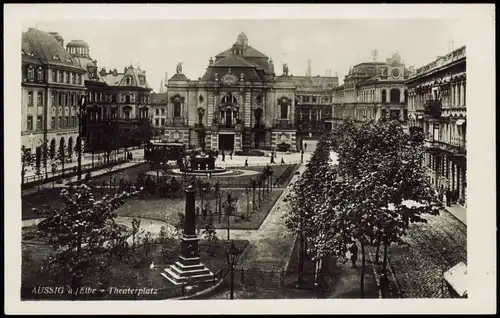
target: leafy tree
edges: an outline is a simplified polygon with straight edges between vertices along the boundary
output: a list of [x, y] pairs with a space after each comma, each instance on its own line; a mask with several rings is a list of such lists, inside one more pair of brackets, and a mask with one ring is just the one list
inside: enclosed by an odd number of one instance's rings
[[383, 269], [384, 275], [386, 270], [387, 249], [390, 244], [400, 242], [411, 222], [425, 222], [421, 214], [437, 214], [441, 206], [437, 197], [425, 177], [425, 173], [420, 164], [423, 158], [423, 149], [421, 145], [415, 143], [403, 130], [398, 121], [383, 121], [378, 123], [369, 122], [357, 127], [350, 122], [345, 123], [345, 133], [339, 138], [338, 151], [338, 166], [339, 174], [343, 181], [337, 204], [333, 206], [339, 218], [343, 223], [339, 230], [349, 231], [353, 238], [361, 243], [362, 261], [362, 287], [364, 282], [365, 244], [384, 244], [384, 260]]
[[69, 274], [71, 278], [71, 285], [74, 290], [80, 286], [84, 277], [94, 271], [97, 262], [102, 255], [112, 251], [115, 243], [123, 240], [122, 235], [123, 228], [116, 224], [114, 211], [124, 202], [124, 198], [135, 195], [137, 191], [116, 195], [112, 197], [106, 197], [96, 201], [89, 187], [85, 185], [61, 190], [61, 197], [65, 205], [60, 209], [53, 209], [48, 217], [38, 224], [39, 236], [46, 239], [47, 243], [53, 247], [54, 253], [48, 258], [48, 267], [57, 276], [64, 277]]
[[131, 235], [132, 239], [132, 250], [135, 251], [137, 247], [140, 243], [143, 235], [145, 231], [143, 230], [145, 229], [141, 229], [141, 220], [136, 218], [135, 217], [132, 221]]
[[218, 242], [217, 232], [212, 224], [207, 224], [203, 232], [203, 235], [205, 239], [208, 243], [208, 247], [207, 252], [212, 256], [216, 255], [213, 249], [213, 248]]
[[22, 146], [21, 149], [21, 162], [22, 166], [21, 173], [22, 181], [22, 185], [24, 185], [24, 180], [27, 168], [32, 166], [34, 162], [34, 159], [30, 149], [25, 147], [26, 146]]

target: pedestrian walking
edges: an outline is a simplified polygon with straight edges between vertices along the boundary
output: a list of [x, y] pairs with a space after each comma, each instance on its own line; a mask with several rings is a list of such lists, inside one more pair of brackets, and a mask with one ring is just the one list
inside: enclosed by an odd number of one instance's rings
[[245, 161], [245, 167], [249, 166], [248, 165], [248, 158], [246, 158]]
[[232, 160], [233, 155], [233, 151], [231, 151], [230, 154], [230, 160]]
[[358, 248], [356, 243], [353, 243], [349, 249], [350, 254], [351, 253], [350, 257], [352, 265], [351, 267], [354, 268], [356, 268], [356, 264], [358, 255]]
[[285, 163], [283, 157], [281, 159], [281, 165], [284, 165]]
[[307, 143], [304, 143], [304, 149], [307, 150]]
[[273, 164], [275, 163], [274, 158], [274, 153], [271, 153], [271, 159], [270, 163]]
[[225, 153], [226, 152], [222, 151], [222, 161], [225, 162]]
[[451, 193], [450, 189], [447, 189], [445, 194], [446, 200], [446, 206], [449, 206], [447, 207], [451, 206]]

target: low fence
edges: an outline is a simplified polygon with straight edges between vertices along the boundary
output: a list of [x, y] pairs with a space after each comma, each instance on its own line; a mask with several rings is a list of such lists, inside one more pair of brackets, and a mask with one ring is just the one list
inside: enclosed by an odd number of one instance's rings
[[[46, 178], [44, 171], [39, 175], [29, 176], [24, 178], [24, 183], [21, 189], [25, 189], [29, 188], [46, 183], [57, 181], [57, 179], [75, 177], [78, 173], [76, 165], [72, 167], [66, 168], [63, 171], [59, 170], [56, 174], [49, 172], [47, 173], [48, 177]], [[85, 164], [81, 165], [82, 175], [82, 179], [84, 178], [86, 173], [91, 172], [112, 166], [115, 166], [129, 161], [124, 159], [120, 159], [109, 163], [95, 163]], [[43, 170], [43, 166], [41, 169]], [[50, 167], [47, 168], [50, 169]]]

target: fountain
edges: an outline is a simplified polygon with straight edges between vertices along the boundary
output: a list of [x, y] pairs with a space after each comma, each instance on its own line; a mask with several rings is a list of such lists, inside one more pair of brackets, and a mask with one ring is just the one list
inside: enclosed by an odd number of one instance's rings
[[227, 174], [232, 174], [232, 172], [224, 168], [215, 166], [216, 158], [211, 154], [208, 155], [204, 152], [197, 154], [190, 154], [182, 164], [179, 169], [172, 170], [173, 173], [200, 176], [216, 175]]

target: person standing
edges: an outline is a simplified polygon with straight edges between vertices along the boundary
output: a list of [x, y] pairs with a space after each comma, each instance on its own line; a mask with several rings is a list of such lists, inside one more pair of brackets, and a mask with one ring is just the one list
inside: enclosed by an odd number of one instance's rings
[[225, 162], [225, 153], [223, 149], [222, 152], [222, 161]]
[[358, 248], [356, 243], [353, 243], [349, 249], [350, 254], [351, 253], [350, 257], [352, 265], [351, 267], [354, 268], [356, 268], [356, 264], [358, 255]]
[[248, 158], [246, 158], [245, 161], [245, 167], [248, 167]]
[[274, 153], [271, 153], [271, 159], [270, 163], [273, 164], [275, 163], [274, 158]]
[[233, 151], [231, 151], [230, 154], [230, 160], [232, 160], [233, 155]]
[[307, 143], [304, 143], [304, 149], [307, 150]]
[[283, 157], [281, 159], [281, 165], [284, 165], [285, 163]]

